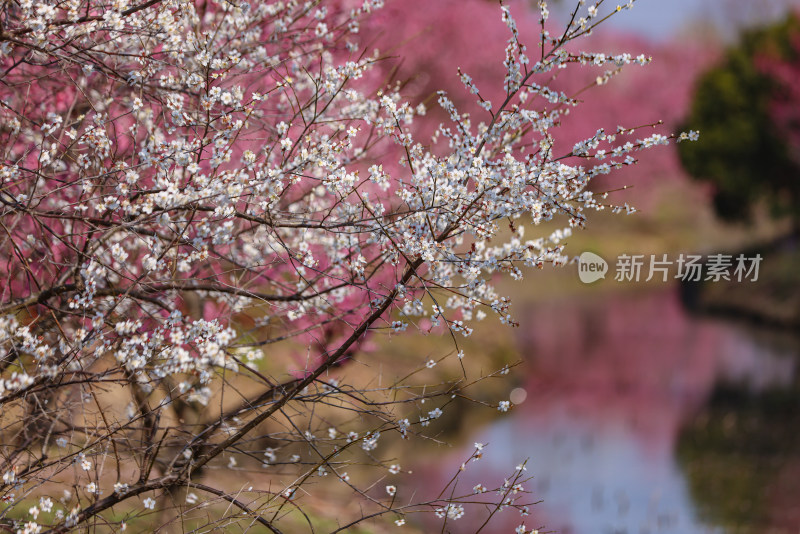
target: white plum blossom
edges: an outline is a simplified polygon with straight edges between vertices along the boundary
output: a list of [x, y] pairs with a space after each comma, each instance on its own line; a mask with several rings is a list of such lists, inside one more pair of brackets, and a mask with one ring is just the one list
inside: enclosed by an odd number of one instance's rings
[[459, 519], [464, 516], [465, 511], [463, 505], [451, 503], [443, 507], [438, 507], [435, 511], [436, 516], [442, 518], [446, 517], [451, 520], [455, 520]]
[[[445, 378], [451, 363], [466, 374], [462, 342], [481, 320], [517, 327], [511, 300], [495, 283], [500, 275], [519, 281], [539, 268], [568, 264], [566, 242], [598, 212], [635, 213], [633, 205], [615, 205], [592, 186], [595, 178], [635, 164], [641, 150], [699, 138], [695, 131], [669, 136], [650, 126], [597, 129], [585, 139], [563, 145], [559, 125], [569, 113], [580, 113], [583, 102], [549, 83], [565, 68], [598, 69], [596, 84], [611, 83], [618, 68], [651, 62], [647, 55], [580, 51], [570, 44], [604, 20], [597, 5], [580, 6], [566, 28], [552, 28], [547, 1], [536, 2], [542, 32], [527, 36], [506, 5], [497, 6], [497, 23], [507, 30], [506, 50], [497, 59], [506, 73], [491, 87], [453, 66], [464, 87], [462, 99], [437, 91], [430, 100], [415, 94], [414, 84], [397, 83], [390, 66], [394, 48], [374, 49], [383, 0], [301, 2], [294, 0], [241, 1], [22, 0], [4, 3], [0, 39], [3, 79], [0, 88], [0, 221], [4, 225], [0, 293], [0, 409], [12, 419], [2, 440], [4, 504], [17, 532], [79, 532], [103, 521], [110, 530], [126, 530], [119, 513], [166, 517], [156, 505], [173, 506], [181, 490], [189, 507], [215, 503], [220, 523], [191, 525], [198, 530], [221, 529], [246, 516], [273, 531], [287, 531], [288, 510], [317, 506], [331, 481], [355, 500], [346, 510], [377, 505], [369, 490], [379, 484], [394, 498], [397, 480], [373, 481], [402, 473], [394, 444], [378, 447], [380, 437], [398, 434], [402, 445], [441, 435], [434, 422], [474, 381]], [[448, 356], [414, 352], [390, 358], [376, 339], [415, 334], [444, 336], [454, 344]], [[392, 510], [400, 527], [408, 514], [433, 509], [440, 518], [461, 519], [469, 502], [453, 497]], [[522, 510], [522, 468], [513, 474], [495, 505]], [[168, 531], [187, 530], [180, 513], [170, 511]], [[478, 443], [459, 473], [483, 456]], [[258, 465], [263, 488], [246, 479]], [[510, 401], [500, 401], [497, 411], [510, 411]], [[55, 505], [52, 490], [67, 492]], [[508, 366], [487, 376], [507, 375]], [[481, 484], [473, 492], [490, 495]]]

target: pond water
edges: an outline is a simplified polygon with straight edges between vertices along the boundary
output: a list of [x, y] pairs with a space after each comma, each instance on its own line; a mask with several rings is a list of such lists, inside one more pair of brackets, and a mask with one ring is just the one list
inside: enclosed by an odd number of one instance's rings
[[[691, 316], [682, 307], [677, 289], [643, 294], [622, 295], [533, 307], [517, 314], [523, 319], [517, 340], [524, 359], [526, 399], [502, 419], [463, 438], [462, 445], [443, 462], [442, 479], [449, 478], [476, 442], [489, 443], [484, 459], [469, 466], [458, 486], [467, 489], [478, 483], [498, 485], [517, 463], [528, 458], [527, 474], [534, 477], [528, 485], [533, 501], [542, 500], [525, 519], [514, 510], [503, 511], [485, 532], [511, 532], [524, 519], [527, 526], [569, 534], [616, 534], [732, 532], [800, 533], [800, 416], [799, 357], [798, 340], [789, 334], [755, 329], [740, 323]], [[446, 525], [453, 532], [475, 532], [476, 514]]]

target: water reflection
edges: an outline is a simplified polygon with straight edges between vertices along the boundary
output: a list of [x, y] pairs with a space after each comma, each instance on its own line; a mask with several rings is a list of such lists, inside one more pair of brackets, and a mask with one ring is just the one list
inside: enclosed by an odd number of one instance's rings
[[[800, 478], [782, 475], [788, 465], [800, 466], [797, 440], [774, 438], [760, 448], [736, 445], [763, 432], [795, 433], [798, 409], [797, 344], [791, 337], [752, 331], [739, 324], [687, 316], [673, 290], [526, 309], [520, 345], [528, 362], [527, 400], [504, 419], [466, 438], [464, 449], [453, 455], [453, 463], [460, 462], [473, 441], [490, 442], [489, 455], [465, 473], [463, 488], [508, 474], [510, 463], [528, 457], [535, 498], [544, 500], [525, 523], [530, 527], [541, 525], [566, 534], [700, 533], [726, 531], [735, 526], [737, 532], [763, 531], [797, 533], [800, 527], [797, 511], [800, 501], [783, 500], [781, 520], [760, 504], [771, 480], [787, 478], [782, 484], [798, 488]], [[494, 525], [492, 532], [508, 532], [522, 521], [515, 512], [504, 512], [509, 516]], [[737, 433], [729, 417], [750, 409], [746, 431]], [[764, 455], [771, 472], [758, 462], [734, 469], [732, 461], [743, 457], [760, 459]], [[756, 423], [770, 413], [769, 429]], [[747, 510], [749, 501], [751, 511], [731, 515], [729, 508]], [[737, 480], [735, 472], [745, 473], [745, 481]], [[736, 491], [728, 491], [731, 484], [738, 484]]]

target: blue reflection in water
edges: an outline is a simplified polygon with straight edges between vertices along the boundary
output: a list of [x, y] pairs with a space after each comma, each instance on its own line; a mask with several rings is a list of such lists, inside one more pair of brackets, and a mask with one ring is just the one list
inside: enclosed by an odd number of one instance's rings
[[528, 472], [534, 475], [532, 487], [535, 497], [545, 501], [533, 508], [536, 522], [564, 533], [673, 533], [716, 532], [702, 526], [694, 516], [685, 481], [669, 450], [652, 451], [642, 443], [637, 434], [618, 420], [602, 426], [581, 416], [564, 413], [547, 413], [535, 418], [525, 417], [522, 423], [512, 416], [491, 426], [475, 439], [491, 443], [482, 468], [499, 473], [507, 472], [509, 459], [530, 458]]
[[[526, 319], [532, 327], [522, 332], [520, 340], [528, 359], [527, 399], [506, 417], [468, 437], [464, 446], [450, 458], [443, 474], [447, 478], [471, 451], [473, 440], [490, 444], [482, 461], [470, 465], [459, 484], [462, 490], [478, 483], [498, 485], [513, 469], [515, 464], [527, 458], [533, 500], [544, 500], [532, 508], [532, 517], [522, 518], [513, 510], [501, 513], [488, 532], [511, 532], [523, 519], [529, 528], [541, 526], [567, 534], [681, 534], [721, 532], [719, 528], [702, 523], [694, 507], [685, 476], [675, 458], [675, 447], [681, 427], [701, 410], [717, 383], [735, 383], [754, 392], [788, 385], [796, 373], [795, 344], [778, 345], [770, 334], [747, 331], [737, 324], [689, 317], [673, 291], [619, 297], [593, 302], [566, 303], [527, 312]], [[472, 532], [480, 517], [474, 514], [461, 523], [446, 525], [453, 532]]]

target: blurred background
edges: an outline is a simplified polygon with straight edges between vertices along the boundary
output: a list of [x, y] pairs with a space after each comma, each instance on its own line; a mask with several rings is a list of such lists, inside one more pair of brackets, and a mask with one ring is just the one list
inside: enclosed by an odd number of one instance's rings
[[[445, 411], [442, 439], [419, 449], [417, 490], [446, 482], [478, 442], [489, 444], [484, 459], [464, 472], [460, 488], [501, 483], [514, 464], [526, 459], [534, 505], [528, 518], [510, 511], [482, 532], [511, 532], [520, 523], [566, 534], [701, 533], [799, 533], [800, 527], [800, 254], [797, 247], [800, 223], [800, 2], [784, 0], [637, 0], [634, 9], [614, 16], [574, 48], [588, 51], [645, 53], [654, 59], [647, 67], [631, 66], [607, 85], [580, 95], [587, 102], [561, 124], [563, 148], [601, 128], [664, 122], [661, 131], [700, 130], [701, 140], [642, 152], [640, 164], [594, 185], [595, 190], [618, 190], [609, 197], [615, 203], [629, 202], [639, 209], [634, 215], [592, 214], [587, 228], [566, 239], [569, 255], [592, 251], [610, 262], [609, 276], [590, 285], [580, 283], [575, 265], [529, 273], [523, 282], [500, 281], [501, 294], [514, 295], [513, 310], [521, 328], [505, 330], [489, 319], [466, 341], [464, 365], [487, 369], [521, 360], [508, 376], [484, 388], [479, 399], [491, 402], [510, 397], [515, 404], [507, 414], [465, 401]], [[502, 71], [502, 53], [507, 37], [494, 2], [479, 0], [425, 2], [409, 0], [379, 15], [397, 21], [383, 36], [391, 42], [403, 41], [415, 51], [391, 71], [424, 101], [434, 88], [445, 87], [462, 107], [472, 105], [454, 73], [459, 65], [489, 99]], [[721, 254], [762, 255], [758, 280], [688, 283], [655, 281], [615, 282], [614, 261], [620, 254], [667, 255], [673, 262], [682, 254]], [[447, 339], [408, 336], [379, 341], [381, 352], [391, 358], [414, 351], [434, 355], [447, 350]], [[535, 52], [538, 21], [536, 2], [511, 4], [523, 38]], [[570, 92], [598, 76], [597, 72], [566, 73], [552, 83]], [[551, 28], [568, 19], [574, 1], [551, 2]], [[483, 518], [477, 514], [447, 525], [447, 530], [474, 532]], [[565, 221], [529, 231], [528, 236], [547, 235]]]

